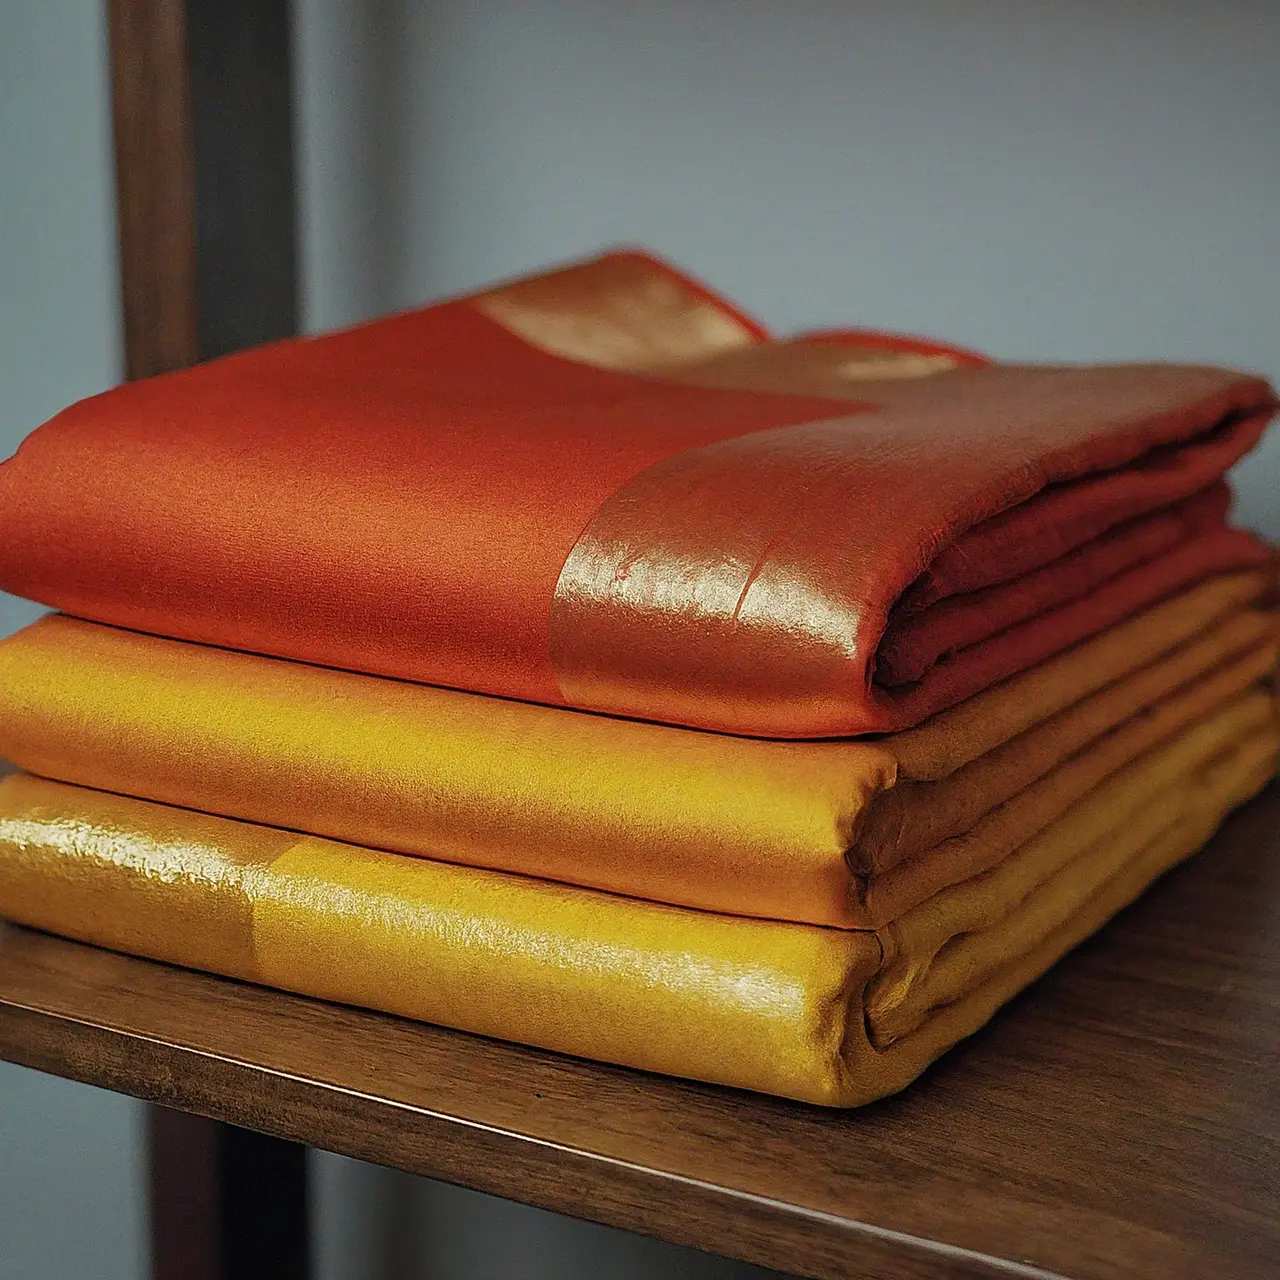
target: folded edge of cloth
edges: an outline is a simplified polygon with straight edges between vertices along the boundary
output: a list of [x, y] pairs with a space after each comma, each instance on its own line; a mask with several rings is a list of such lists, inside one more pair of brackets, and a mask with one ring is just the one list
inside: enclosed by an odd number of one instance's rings
[[895, 787], [876, 796], [849, 857], [854, 869], [864, 873], [884, 871], [974, 827], [994, 810], [1087, 751], [1095, 759], [1109, 740], [1113, 759], [1129, 747], [1135, 753], [1222, 699], [1271, 674], [1277, 660], [1271, 613], [1251, 608], [1231, 615], [1171, 652], [1074, 703], [941, 778], [919, 782], [899, 772]]
[[915, 727], [892, 736], [902, 775], [918, 781], [938, 780], [1083, 698], [1150, 663], [1241, 608], [1280, 605], [1280, 591], [1274, 585], [1276, 571], [1270, 567], [1213, 577], [1001, 683], [999, 700], [977, 695]]
[[1001, 584], [949, 596], [913, 611], [897, 607], [876, 658], [876, 679], [891, 687], [922, 680], [938, 662], [991, 636], [1093, 592], [1113, 578], [1169, 554], [1187, 542], [1223, 528], [1231, 502], [1231, 491], [1222, 481], [1174, 505], [1127, 522], [1059, 557], [1056, 561]]
[[[1035, 894], [1023, 907], [1023, 916], [1010, 936], [1010, 950], [1030, 942], [1027, 950], [1006, 960], [994, 973], [965, 974], [953, 986], [964, 994], [922, 986], [919, 1025], [878, 1052], [888, 1059], [899, 1049], [901, 1065], [931, 1050], [933, 1058], [989, 1020], [1003, 1003], [1043, 974], [1065, 954], [1135, 900], [1161, 875], [1200, 851], [1229, 813], [1261, 792], [1275, 776], [1275, 747], [1250, 744], [1225, 754], [1215, 769], [1207, 771], [1193, 794], [1183, 797], [1182, 821], [1172, 825], [1085, 897], [1078, 909], [1064, 919], [1057, 915], [1054, 889], [1041, 901]], [[864, 1037], [875, 1052], [876, 1034], [868, 1018], [855, 1038], [860, 1047]], [[983, 942], [1001, 945], [995, 929]], [[1106, 871], [1104, 867], [1079, 867], [1081, 872]], [[1068, 878], [1060, 883], [1075, 890], [1080, 887]], [[909, 1081], [899, 1076], [899, 1089]]]
[[[878, 1048], [912, 1033], [936, 1010], [959, 999], [982, 982], [1011, 952], [1030, 951], [1061, 922], [1082, 910], [1088, 899], [1112, 878], [1125, 876], [1132, 866], [1162, 862], [1186, 840], [1182, 827], [1198, 828], [1194, 815], [1187, 811], [1186, 794], [1174, 795], [1172, 791], [1156, 796], [1130, 814], [1129, 825], [1106, 836], [1034, 886], [1011, 910], [1005, 902], [985, 913], [975, 913], [974, 927], [951, 937], [930, 956], [921, 955], [915, 980], [890, 1001], [876, 988], [868, 998], [867, 1021]], [[1275, 774], [1276, 742], [1261, 735], [1226, 749], [1208, 765], [1180, 780], [1182, 787], [1207, 791], [1216, 798], [1225, 788], [1239, 795], [1243, 804]]]
[[[1210, 582], [1055, 661], [1051, 669], [988, 691], [937, 722], [938, 743], [928, 751], [929, 728], [874, 743], [772, 743], [620, 721], [343, 673], [141, 635], [54, 615], [0, 642], [0, 757], [49, 778], [404, 853], [519, 873], [708, 910], [870, 929], [946, 884], [990, 866], [1110, 772], [1261, 675], [1275, 658], [1266, 616], [1247, 606], [1263, 589], [1258, 575]], [[923, 763], [961, 766], [951, 782], [913, 783], [909, 769]], [[1022, 725], [1027, 712], [1051, 709], [1081, 699], [997, 749], [989, 744]], [[920, 848], [924, 836], [967, 825], [970, 832]], [[985, 788], [986, 800], [971, 805], [969, 782]]]
[[944, 977], [939, 959], [946, 953], [948, 967], [982, 950], [985, 939], [995, 936], [1000, 947], [1008, 920], [1035, 897], [1042, 912], [1046, 899], [1084, 893], [1103, 873], [1113, 874], [1168, 829], [1189, 820], [1187, 807], [1205, 792], [1216, 793], [1221, 777], [1274, 773], [1280, 748], [1280, 726], [1268, 691], [1254, 687], [1193, 727], [1117, 771], [1064, 812], [1056, 821], [996, 862], [888, 918], [882, 931], [887, 959], [868, 991], [868, 1016], [890, 1039], [933, 998]]
[[1049, 916], [1030, 948], [996, 956], [982, 982], [930, 1014], [916, 1030], [879, 1050], [865, 1015], [865, 993], [883, 958], [877, 935], [714, 915], [508, 875], [382, 853], [19, 775], [0, 780], [0, 913], [14, 921], [111, 948], [322, 998], [603, 1061], [834, 1106], [855, 1106], [901, 1089], [942, 1053], [985, 1023], [1004, 1002], [1141, 892], [1161, 872], [1198, 849], [1227, 811], [1265, 783], [1262, 770], [1215, 779], [1186, 799], [1183, 821], [1160, 844], [1107, 879], [1071, 915]]
[[[1132, 518], [1161, 510], [1214, 484], [1258, 439], [1277, 402], [1264, 380], [1230, 370], [1155, 364], [1085, 368], [961, 363], [931, 376], [849, 380], [840, 396], [695, 385], [642, 354], [640, 374], [549, 353], [493, 317], [494, 297], [533, 288], [564, 328], [634, 320], [645, 343], [677, 334], [655, 296], [696, 320], [676, 337], [686, 356], [755, 361], [772, 349], [733, 309], [663, 264], [635, 255], [606, 259], [322, 336], [281, 342], [117, 388], [71, 407], [31, 434], [0, 468], [0, 586], [82, 617], [205, 643], [502, 696], [769, 738], [820, 738], [903, 729], [1207, 574], [1251, 565], [1266, 553], [1247, 533], [1220, 527], [999, 635], [1000, 619], [912, 685], [878, 683], [875, 663], [896, 603], [926, 575], [932, 593], [1010, 581]], [[837, 341], [793, 343], [803, 356], [851, 363]]]
[[990, 810], [968, 830], [941, 841], [886, 869], [858, 877], [863, 918], [873, 927], [885, 923], [948, 888], [966, 882], [1002, 863], [1011, 853], [1105, 788], [1112, 787], [1121, 775], [1163, 751], [1178, 751], [1243, 701], [1257, 707], [1257, 698], [1268, 701], [1259, 684], [1276, 668], [1276, 646], [1268, 643], [1192, 682], [1162, 700], [1149, 705], [1053, 767], [1025, 789]]

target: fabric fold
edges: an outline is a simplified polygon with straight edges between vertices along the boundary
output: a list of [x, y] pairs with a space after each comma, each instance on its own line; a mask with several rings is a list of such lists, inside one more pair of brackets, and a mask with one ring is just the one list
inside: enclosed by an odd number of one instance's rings
[[1188, 821], [1188, 808], [1236, 788], [1239, 779], [1247, 788], [1274, 775], [1280, 731], [1268, 692], [1255, 687], [1173, 740], [1114, 773], [1032, 837], [999, 859], [887, 919], [889, 956], [868, 991], [867, 1012], [878, 1043], [886, 1043], [909, 1030], [928, 1009], [958, 997], [973, 976], [986, 973], [984, 957], [1024, 949], [1014, 938], [1023, 938], [1076, 909], [1104, 881]]
[[1210, 575], [1261, 564], [1266, 550], [1221, 520], [1221, 475], [1256, 442], [1276, 403], [1265, 381], [1225, 370], [1164, 364], [1079, 368], [1003, 365], [939, 346], [850, 331], [778, 343], [733, 306], [663, 263], [635, 253], [615, 255], [322, 337], [283, 342], [115, 389], [71, 407], [31, 435], [0, 469], [0, 587], [81, 617], [154, 634], [474, 692], [767, 738], [825, 738], [905, 729]]
[[51, 615], [0, 643], [0, 757], [50, 778], [396, 852], [503, 870], [704, 910], [873, 930], [947, 886], [991, 867], [1125, 765], [1217, 713], [1275, 668], [1271, 615], [1257, 607], [1268, 583], [1256, 573], [1212, 581], [910, 732], [872, 742], [767, 743], [555, 710], [243, 655]]
[[932, 1060], [986, 1022], [998, 1007], [1143, 890], [1152, 879], [1200, 847], [1226, 812], [1263, 786], [1275, 764], [1241, 756], [1170, 796], [1179, 820], [1117, 865], [1082, 865], [1066, 898], [1038, 888], [1010, 909], [1019, 921], [1002, 942], [997, 924], [989, 927], [983, 955], [881, 1047], [865, 998], [886, 954], [876, 934], [715, 915], [504, 874], [382, 853], [14, 774], [0, 782], [0, 911], [14, 921], [115, 949], [314, 996], [604, 1061], [835, 1106], [859, 1105], [903, 1088]]
[[1083, 813], [1097, 812], [1101, 797], [1133, 791], [1153, 767], [1158, 778], [1161, 767], [1152, 763], [1191, 750], [1209, 728], [1245, 708], [1260, 730], [1269, 729], [1274, 716], [1267, 693], [1258, 687], [1259, 678], [1275, 669], [1275, 652], [1269, 646], [1240, 662], [1231, 663], [1211, 676], [1150, 707], [1060, 763], [1014, 797], [989, 809], [972, 827], [861, 881], [861, 916], [876, 927], [922, 904], [935, 905], [951, 888], [1004, 865], [1030, 841], [1067, 827], [1070, 839], [1079, 838]]
[[996, 632], [1020, 625], [1042, 613], [1081, 598], [1115, 578], [1179, 548], [1183, 543], [1208, 533], [1222, 524], [1230, 507], [1231, 493], [1223, 482], [1147, 518], [1131, 521], [1078, 547], [1043, 568], [1030, 571], [1006, 583], [942, 597], [930, 604], [899, 603], [888, 633], [877, 654], [878, 679], [890, 686], [910, 684], [922, 679], [940, 661], [986, 639]]

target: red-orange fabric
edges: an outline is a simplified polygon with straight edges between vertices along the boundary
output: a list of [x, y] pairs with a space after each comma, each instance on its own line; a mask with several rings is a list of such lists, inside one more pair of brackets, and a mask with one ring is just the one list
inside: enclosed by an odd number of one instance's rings
[[[1169, 538], [1176, 511], [1144, 531], [1111, 533], [1116, 546], [1135, 536], [1149, 558], [1102, 557], [1092, 579], [1062, 557], [1091, 539], [1207, 488], [1256, 441], [1275, 402], [1263, 381], [1222, 371], [1151, 366], [1098, 371], [970, 367], [905, 383], [867, 382], [863, 404], [820, 396], [720, 390], [597, 368], [539, 351], [462, 299], [321, 338], [288, 341], [120, 388], [75, 405], [32, 434], [0, 471], [0, 587], [90, 619], [170, 636], [465, 689], [777, 737], [838, 735], [904, 727], [1207, 573], [1263, 559], [1259, 544], [1210, 520]], [[824, 518], [797, 553], [841, 570], [841, 607], [854, 619], [841, 676], [804, 704], [739, 692], [733, 647], [724, 650], [724, 682], [694, 717], [676, 700], [598, 699], [558, 660], [550, 629], [576, 623], [556, 602], [589, 528], [607, 528], [620, 500], [655, 476], [659, 524], [672, 486], [697, 483], [701, 460], [723, 446], [768, 439], [769, 448], [702, 491], [726, 521], [740, 520], [780, 465], [792, 524], [766, 544], [778, 549], [804, 524], [794, 504], [838, 480], [847, 490], [843, 525]], [[877, 689], [872, 679], [894, 602], [910, 590], [904, 630], [934, 602], [1039, 572], [1020, 620], [973, 600], [959, 652], [948, 620], [942, 643], [902, 667], [889, 656], [890, 676], [915, 679], [909, 691]], [[775, 669], [752, 669], [750, 686], [804, 684], [807, 639], [779, 596], [778, 617], [713, 619], [714, 626], [776, 627]], [[593, 605], [610, 639], [595, 657], [610, 665], [610, 687], [627, 687], [653, 616], [629, 634], [626, 602], [602, 598]], [[698, 616], [664, 632], [676, 647], [715, 657], [719, 640], [702, 642]], [[668, 530], [716, 561], [715, 520]], [[816, 431], [839, 458], [805, 461]]]
[[548, 658], [548, 612], [561, 568], [590, 515], [625, 481], [659, 459], [706, 442], [831, 414], [831, 400], [678, 387], [556, 358], [533, 348], [463, 302], [453, 302], [323, 338], [283, 342], [111, 390], [69, 408], [30, 436], [0, 469], [0, 586], [69, 613], [144, 631], [381, 674], [553, 703], [562, 701]]
[[1049, 563], [992, 586], [946, 595], [929, 604], [900, 603], [892, 616], [877, 658], [876, 679], [884, 685], [900, 686], [921, 680], [939, 661], [986, 638], [1088, 594], [1119, 575], [1222, 529], [1230, 507], [1231, 493], [1224, 481], [1167, 508], [1126, 522], [1086, 542]]

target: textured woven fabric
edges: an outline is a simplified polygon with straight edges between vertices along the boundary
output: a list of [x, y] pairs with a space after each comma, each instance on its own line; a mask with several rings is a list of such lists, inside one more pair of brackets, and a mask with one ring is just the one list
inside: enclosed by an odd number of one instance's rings
[[1262, 547], [1222, 522], [1221, 474], [1257, 440], [1275, 399], [1261, 380], [1221, 370], [1161, 365], [1072, 368], [997, 366], [963, 352], [852, 332], [778, 343], [722, 300], [650, 258], [622, 255], [324, 337], [285, 342], [116, 389], [72, 407], [32, 434], [0, 471], [0, 587], [84, 617], [166, 636], [491, 694], [765, 737], [823, 737], [903, 729], [1210, 575], [1261, 562]]
[[0, 643], [0, 756], [46, 777], [405, 853], [528, 874], [669, 903], [755, 916], [865, 929], [879, 927], [945, 887], [991, 868], [1124, 766], [1215, 714], [1269, 674], [1277, 656], [1270, 615], [1257, 607], [1266, 579], [1257, 572], [1208, 582], [911, 731], [874, 742], [773, 743], [573, 713], [195, 646], [53, 615]]
[[830, 1105], [856, 1105], [898, 1090], [1168, 868], [1200, 847], [1224, 814], [1262, 787], [1274, 771], [1278, 736], [1269, 698], [1258, 694], [1217, 717], [1175, 749], [1151, 756], [1139, 772], [1098, 793], [1084, 811], [998, 868], [878, 933], [755, 920], [673, 907], [512, 875], [378, 852], [15, 774], [0, 782], [0, 912], [14, 920], [93, 943], [315, 996], [607, 1061]]
[[[1277, 656], [1270, 615], [1256, 607], [1264, 577], [1245, 575], [1207, 583], [952, 711], [910, 733], [873, 742], [765, 742], [596, 717], [205, 648], [54, 615], [0, 642], [0, 757], [46, 777], [401, 852], [539, 876], [680, 905], [850, 928], [875, 928], [948, 885], [994, 865], [1124, 765], [1214, 713], [1271, 672]], [[949, 752], [939, 777], [919, 766]]]

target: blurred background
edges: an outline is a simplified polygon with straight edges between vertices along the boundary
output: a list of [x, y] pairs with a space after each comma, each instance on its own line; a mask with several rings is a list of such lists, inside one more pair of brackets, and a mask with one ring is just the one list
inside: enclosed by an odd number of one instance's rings
[[[543, 0], [295, 0], [293, 67], [303, 322], [309, 331], [332, 327], [622, 242], [647, 244], [707, 279], [779, 330], [847, 323], [933, 335], [1013, 360], [1196, 360], [1248, 367], [1280, 380], [1280, 7], [1271, 0], [1091, 0], [881, 4], [783, 0]], [[104, 12], [98, 0], [0, 0], [0, 458], [59, 407], [118, 382], [122, 370]], [[410, 1277], [750, 1277], [759, 1270], [329, 1156], [314, 1155], [312, 1173], [316, 1274], [324, 1280], [399, 1280]], [[0, 1278], [143, 1280], [148, 1257], [141, 1106], [0, 1063]], [[1280, 432], [1236, 473], [1239, 518], [1280, 539]], [[0, 635], [35, 617], [34, 607], [0, 595]]]

